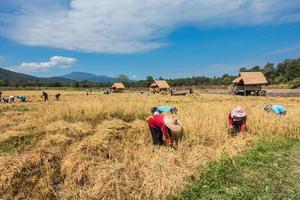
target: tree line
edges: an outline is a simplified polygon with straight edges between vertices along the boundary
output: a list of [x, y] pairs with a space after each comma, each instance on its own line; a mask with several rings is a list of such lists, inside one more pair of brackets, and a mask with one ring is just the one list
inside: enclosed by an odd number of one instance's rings
[[[262, 72], [265, 76], [269, 83], [270, 84], [290, 84], [291, 88], [295, 88], [300, 87], [300, 58], [296, 59], [288, 59], [276, 65], [273, 63], [267, 62], [263, 67], [257, 66], [251, 67], [253, 68], [248, 69], [244, 67], [240, 68], [239, 72]], [[171, 87], [182, 86], [190, 86], [213, 85], [229, 85], [237, 77], [229, 74], [225, 74], [220, 77], [214, 77], [196, 76], [189, 78], [165, 79]], [[152, 82], [154, 81], [153, 77], [149, 76], [145, 80], [141, 80], [136, 82], [130, 82], [127, 77], [122, 76], [121, 82], [125, 83], [128, 86], [149, 87]], [[163, 80], [163, 78], [161, 77], [158, 79]]]
[[[276, 65], [273, 63], [268, 62], [263, 67], [255, 66], [249, 69], [244, 67], [240, 68], [239, 72], [248, 72], [261, 71], [266, 77], [270, 85], [271, 84], [290, 84], [292, 88], [296, 88], [300, 86], [300, 58], [296, 59], [288, 59]], [[96, 83], [89, 81], [82, 81], [64, 82], [66, 83], [58, 82], [45, 82], [38, 80], [33, 81], [21, 80], [15, 81], [11, 81], [4, 79], [6, 80], [0, 80], [0, 87], [70, 87], [81, 88], [104, 87], [109, 87], [113, 83]], [[166, 80], [171, 87], [185, 86], [218, 85], [228, 85], [237, 77], [229, 74], [225, 74], [220, 77], [215, 77], [195, 76], [188, 78], [184, 78], [166, 79], [159, 77], [160, 80]], [[145, 80], [131, 81], [126, 75], [122, 74], [118, 76], [118, 82], [124, 83], [128, 87], [149, 87], [153, 83], [154, 79], [152, 76], [147, 76]]]
[[241, 67], [240, 72], [255, 71], [259, 71], [263, 72], [267, 79], [270, 84], [275, 84], [288, 83], [292, 82], [296, 79], [300, 78], [300, 58], [296, 59], [288, 59], [276, 65], [268, 62], [264, 67], [256, 66], [250, 69], [242, 68]]

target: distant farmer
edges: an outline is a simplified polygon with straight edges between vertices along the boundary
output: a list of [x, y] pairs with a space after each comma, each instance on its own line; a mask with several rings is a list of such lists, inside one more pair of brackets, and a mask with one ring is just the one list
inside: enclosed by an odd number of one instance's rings
[[172, 146], [176, 142], [174, 137], [174, 133], [181, 132], [182, 128], [180, 122], [175, 118], [174, 117], [161, 115], [159, 114], [160, 115], [155, 115], [148, 117], [146, 121], [147, 121], [152, 136], [153, 144], [156, 145], [162, 145], [164, 142]]
[[0, 89], [0, 102], [1, 100], [3, 92], [2, 89]]
[[3, 103], [9, 103], [9, 97], [3, 97]]
[[9, 99], [9, 103], [14, 103], [14, 96], [10, 96]]
[[162, 106], [158, 107], [154, 107], [151, 109], [151, 113], [155, 115], [161, 114], [165, 113], [176, 114], [177, 112], [178, 111], [176, 107], [170, 106]]
[[171, 91], [171, 95], [172, 97], [175, 92], [176, 94], [176, 88], [171, 88], [170, 93]]
[[104, 91], [103, 89], [103, 94], [110, 94], [110, 90], [109, 89], [105, 89]]
[[269, 105], [265, 105], [264, 110], [268, 112], [269, 113], [271, 111], [277, 114], [278, 115], [286, 115], [287, 110], [286, 109], [284, 106], [279, 105], [275, 105], [267, 104]]
[[26, 96], [17, 96], [17, 98], [18, 98], [20, 102], [26, 102]]
[[48, 93], [45, 91], [43, 91], [41, 97], [45, 99], [44, 100], [45, 102], [49, 100], [48, 97]]
[[59, 101], [60, 99], [61, 94], [59, 93], [54, 96], [55, 98], [55, 100]]
[[236, 107], [230, 112], [228, 118], [229, 132], [233, 135], [237, 134], [238, 133], [243, 133], [245, 131], [246, 127], [246, 114], [242, 107]]
[[92, 94], [92, 90], [86, 90], [86, 95], [89, 96], [87, 95]]

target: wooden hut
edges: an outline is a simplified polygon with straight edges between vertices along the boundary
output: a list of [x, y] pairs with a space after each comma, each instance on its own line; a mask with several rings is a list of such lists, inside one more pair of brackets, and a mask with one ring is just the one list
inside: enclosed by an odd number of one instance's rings
[[167, 91], [170, 87], [168, 83], [164, 80], [157, 80], [149, 86], [151, 87], [149, 88], [153, 89], [153, 90], [158, 92], [163, 91]]
[[123, 84], [124, 83], [114, 83], [111, 87], [112, 92], [122, 92], [125, 87]]
[[265, 92], [262, 92], [262, 85], [264, 85], [268, 83], [263, 73], [261, 72], [240, 72], [239, 76], [234, 80], [232, 81], [233, 85], [233, 91], [232, 91], [234, 95], [242, 95], [246, 96], [251, 95], [261, 95]]

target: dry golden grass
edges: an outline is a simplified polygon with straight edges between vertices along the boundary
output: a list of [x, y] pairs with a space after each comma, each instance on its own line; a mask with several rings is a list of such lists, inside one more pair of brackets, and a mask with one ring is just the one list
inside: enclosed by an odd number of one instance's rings
[[[261, 138], [269, 138], [281, 136], [298, 138], [300, 134], [300, 98], [237, 97], [222, 95], [194, 95], [183, 97], [175, 97], [158, 95], [146, 96], [138, 94], [115, 94], [111, 95], [95, 94], [87, 96], [82, 92], [62, 92], [62, 101], [43, 102], [38, 91], [15, 91], [14, 95], [23, 94], [29, 97], [33, 101], [27, 103], [1, 104], [0, 132], [0, 198], [9, 199], [134, 199], [160, 199], [169, 194], [178, 194], [186, 185], [190, 177], [198, 174], [198, 170], [209, 161], [216, 160], [225, 152], [230, 156], [235, 156], [255, 140]], [[147, 124], [144, 121], [152, 107], [158, 105], [172, 105], [178, 108], [178, 118], [182, 121], [184, 129], [184, 139], [180, 142], [177, 150], [166, 147], [153, 147]], [[248, 129], [246, 134], [232, 138], [227, 133], [227, 117], [230, 110], [237, 105], [243, 106], [247, 113], [248, 119], [247, 123]], [[271, 113], [267, 114], [262, 110], [265, 103], [276, 103], [285, 105], [288, 109], [286, 117], [279, 117]], [[57, 93], [51, 90], [50, 95]]]

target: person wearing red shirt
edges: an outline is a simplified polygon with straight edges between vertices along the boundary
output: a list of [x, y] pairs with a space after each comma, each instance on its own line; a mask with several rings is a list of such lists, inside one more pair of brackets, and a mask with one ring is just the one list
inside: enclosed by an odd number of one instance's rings
[[234, 135], [235, 134], [239, 133], [243, 133], [246, 129], [246, 114], [244, 110], [240, 107], [236, 107], [230, 112], [228, 118], [229, 132]]
[[174, 141], [174, 137], [172, 132], [177, 132], [181, 131], [181, 125], [178, 121], [178, 120], [171, 117], [160, 114], [158, 114], [148, 117], [146, 121], [147, 121], [152, 137], [154, 146], [155, 145], [161, 145], [165, 142], [164, 141], [168, 144], [173, 145]]

